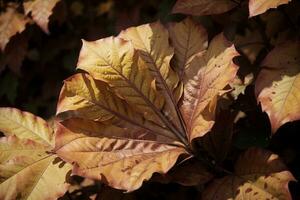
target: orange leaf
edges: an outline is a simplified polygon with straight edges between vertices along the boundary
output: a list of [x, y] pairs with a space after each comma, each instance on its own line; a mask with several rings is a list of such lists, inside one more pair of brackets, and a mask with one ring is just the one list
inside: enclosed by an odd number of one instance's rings
[[249, 11], [250, 17], [252, 17], [261, 14], [265, 12], [269, 9], [272, 8], [276, 8], [280, 5], [289, 3], [292, 0], [249, 0]]

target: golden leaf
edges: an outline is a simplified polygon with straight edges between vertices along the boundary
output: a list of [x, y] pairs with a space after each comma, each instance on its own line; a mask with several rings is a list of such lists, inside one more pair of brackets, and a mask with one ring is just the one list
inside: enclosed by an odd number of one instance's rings
[[0, 15], [0, 47], [3, 52], [5, 48], [11, 37], [15, 35], [24, 31], [26, 26], [26, 25], [29, 21], [25, 16], [17, 12], [14, 3], [13, 5], [7, 8], [6, 12]]
[[280, 5], [289, 3], [292, 0], [271, 0], [273, 1], [267, 0], [249, 0], [249, 11], [250, 17], [252, 17], [261, 14], [265, 12], [269, 9], [272, 8], [276, 8]]
[[269, 116], [271, 123], [273, 133], [275, 133], [280, 126], [288, 122], [300, 119], [300, 56], [300, 41], [288, 42], [277, 47], [276, 47], [270, 52], [262, 63], [263, 67], [257, 78], [255, 85], [257, 100], [261, 102], [262, 108]]
[[[133, 191], [141, 186], [144, 180], [149, 180], [154, 172], [165, 173], [174, 165], [179, 155], [185, 153], [185, 151], [182, 147], [174, 145], [169, 145], [158, 141], [144, 140], [143, 138], [137, 139], [133, 137], [123, 138], [118, 138], [112, 130], [109, 134], [102, 134], [100, 128], [96, 136], [90, 135], [90, 131], [77, 130], [72, 126], [74, 132], [59, 124], [56, 141], [57, 139], [56, 153], [64, 160], [74, 165], [73, 173], [90, 178], [95, 179], [102, 180], [108, 183], [112, 187], [129, 191]], [[138, 134], [142, 137], [142, 134]]]
[[262, 149], [252, 148], [243, 154], [238, 160], [235, 166], [235, 174], [216, 180], [206, 188], [202, 195], [203, 200], [209, 199], [212, 200], [223, 200], [232, 199], [236, 200], [249, 199], [268, 199], [291, 200], [291, 196], [288, 189], [288, 185], [289, 181], [295, 181], [295, 180], [291, 173], [287, 171], [285, 165], [279, 160], [278, 156]]
[[52, 11], [55, 6], [59, 1], [60, 0], [31, 0], [23, 3], [23, 4], [26, 16], [27, 15], [30, 13], [31, 13], [33, 19], [36, 23], [45, 33], [49, 34], [48, 25], [49, 21], [49, 17], [52, 15]]

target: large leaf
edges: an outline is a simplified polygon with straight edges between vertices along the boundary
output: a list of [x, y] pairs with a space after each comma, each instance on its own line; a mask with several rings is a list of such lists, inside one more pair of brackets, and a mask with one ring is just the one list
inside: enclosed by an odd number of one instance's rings
[[0, 129], [6, 136], [0, 139], [0, 199], [25, 199], [31, 200], [48, 199], [56, 199], [64, 194], [68, 187], [66, 180], [67, 173], [71, 170], [71, 165], [60, 160], [57, 156], [50, 152], [52, 148], [53, 131], [48, 126], [45, 121], [26, 112], [22, 112], [16, 109], [2, 108], [0, 110], [0, 116], [6, 118], [1, 118]]
[[238, 2], [237, 2], [230, 0], [177, 0], [172, 12], [175, 13], [179, 13], [193, 15], [199, 16], [206, 15], [218, 14], [226, 12], [238, 5]]
[[190, 141], [195, 138], [202, 136], [210, 130], [212, 125], [214, 124], [204, 119], [203, 110], [213, 101], [215, 97], [222, 93], [225, 86], [233, 80], [236, 74], [238, 67], [234, 64], [232, 59], [238, 54], [233, 45], [229, 44], [222, 33], [212, 40], [207, 51], [203, 53], [199, 53], [193, 60], [190, 67], [186, 71], [184, 96], [183, 97], [183, 102], [181, 106], [181, 110], [187, 127], [187, 133]]
[[208, 43], [208, 38], [206, 30], [202, 26], [197, 24], [190, 18], [187, 18], [181, 22], [177, 23], [173, 23], [169, 25], [170, 38], [174, 49], [176, 62], [177, 66], [176, 66], [181, 80], [184, 76], [185, 69], [189, 67], [194, 57], [199, 53], [207, 49]]
[[287, 200], [292, 199], [288, 189], [288, 182], [295, 180], [291, 173], [287, 171], [285, 166], [277, 155], [271, 153], [271, 152], [260, 149], [252, 148], [243, 154], [238, 160], [235, 166], [235, 174], [216, 180], [204, 191], [202, 196], [203, 200], [209, 199], [210, 200], [223, 200], [232, 199], [236, 200], [249, 199], [268, 199]]
[[[57, 131], [56, 148], [56, 153], [63, 159], [68, 162], [73, 163], [74, 166], [73, 173], [90, 178], [101, 180], [108, 183], [112, 187], [129, 191], [135, 190], [141, 186], [144, 180], [148, 180], [154, 172], [165, 173], [174, 165], [179, 155], [186, 152], [184, 149], [178, 146], [161, 143], [157, 140], [147, 140], [148, 135], [143, 133], [128, 135], [125, 137], [120, 138], [120, 134], [109, 127], [105, 128], [98, 127], [97, 135], [89, 128], [93, 126], [78, 122], [82, 125], [76, 128], [70, 120], [63, 125], [60, 125]], [[72, 131], [66, 127], [72, 127]]]
[[143, 129], [146, 131], [152, 131], [159, 135], [165, 136], [167, 138], [176, 139], [175, 135], [159, 125], [144, 119], [143, 116], [135, 112], [134, 111], [131, 106], [114, 94], [108, 86], [108, 85], [101, 81], [95, 80], [87, 74], [77, 74], [66, 80], [61, 92], [57, 109], [57, 114], [63, 115], [63, 119], [74, 117], [84, 118], [92, 120], [105, 122], [108, 121], [111, 123], [121, 127], [138, 127]]
[[0, 15], [0, 47], [3, 52], [5, 48], [11, 37], [18, 33], [24, 32], [26, 24], [28, 23], [28, 19], [23, 15], [17, 12], [15, 7], [17, 6], [13, 5], [9, 7], [8, 7], [6, 11]]
[[155, 82], [157, 86], [157, 90], [162, 94], [165, 100], [164, 111], [165, 116], [176, 126], [175, 130], [172, 125], [168, 125], [173, 131], [177, 131], [178, 128], [182, 134], [184, 131], [184, 126], [182, 122], [179, 110], [177, 108], [177, 102], [180, 98], [182, 90], [181, 89], [177, 90], [179, 79], [177, 75], [170, 66], [170, 61], [174, 53], [173, 48], [169, 44], [169, 38], [168, 31], [158, 22], [155, 23], [147, 24], [136, 27], [132, 27], [120, 33], [120, 37], [129, 40], [133, 43], [134, 48], [137, 49], [139, 55], [144, 62], [147, 68], [155, 79]]
[[272, 8], [276, 8], [280, 5], [289, 3], [291, 0], [257, 0], [249, 0], [249, 11], [250, 17], [252, 17], [261, 14], [265, 12], [269, 9]]
[[48, 27], [49, 19], [52, 13], [52, 11], [55, 6], [59, 1], [60, 0], [30, 0], [23, 3], [25, 12], [27, 16], [30, 12], [31, 14], [33, 19], [36, 23], [45, 33], [49, 33]]
[[255, 88], [258, 101], [261, 102], [262, 108], [269, 116], [271, 123], [273, 134], [282, 125], [288, 122], [300, 119], [300, 56], [300, 41], [288, 42], [279, 46], [274, 48], [266, 57], [262, 64], [263, 67], [256, 80], [256, 88]]

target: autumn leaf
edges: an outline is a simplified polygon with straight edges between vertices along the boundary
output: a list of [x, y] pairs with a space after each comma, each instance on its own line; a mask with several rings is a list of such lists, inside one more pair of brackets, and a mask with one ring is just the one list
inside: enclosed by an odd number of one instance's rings
[[3, 52], [7, 44], [10, 40], [10, 38], [18, 33], [24, 32], [26, 25], [29, 21], [25, 16], [20, 13], [17, 12], [15, 4], [11, 4], [11, 6], [7, 8], [7, 9], [4, 13], [0, 15], [0, 47]]
[[187, 134], [190, 141], [197, 137], [203, 136], [206, 133], [212, 128], [213, 123], [210, 122], [204, 119], [203, 111], [219, 94], [223, 94], [223, 90], [227, 84], [229, 84], [235, 77], [238, 67], [233, 63], [232, 59], [239, 55], [235, 49], [234, 46], [229, 43], [221, 33], [213, 39], [210, 44], [207, 51], [196, 56], [192, 62], [191, 65], [186, 71], [184, 96], [183, 97], [183, 102], [180, 108], [185, 121], [186, 126], [188, 127]]
[[56, 155], [49, 153], [52, 149], [53, 132], [44, 120], [26, 112], [11, 108], [0, 108], [0, 131], [6, 135], [0, 139], [0, 199], [28, 199], [32, 200], [47, 199], [56, 199], [64, 194], [68, 186], [66, 179], [67, 174], [70, 170], [70, 164], [61, 161]]
[[173, 13], [180, 13], [184, 14], [200, 16], [205, 15], [220, 14], [228, 11], [238, 5], [238, 2], [236, 2], [229, 0], [178, 0], [173, 8], [172, 14]]
[[[95, 127], [95, 123], [93, 126], [81, 123], [81, 126], [76, 128], [72, 124], [76, 123], [71, 120], [66, 121], [64, 125], [60, 125], [57, 131], [56, 146], [56, 153], [64, 160], [74, 165], [73, 173], [79, 175], [94, 179], [101, 180], [108, 183], [112, 187], [129, 191], [133, 191], [141, 186], [144, 180], [148, 180], [154, 172], [165, 173], [174, 165], [179, 155], [186, 152], [182, 147], [165, 143], [156, 138], [156, 140], [147, 140], [148, 136], [142, 132], [138, 132], [138, 134], [127, 135], [127, 137], [120, 137], [118, 131], [114, 131], [111, 126], [102, 129], [100, 124], [96, 135], [89, 127]], [[66, 128], [71, 127], [72, 131]], [[124, 134], [124, 129], [122, 133]]]
[[300, 51], [300, 45], [299, 41], [290, 41], [274, 48], [267, 56], [262, 63], [262, 69], [258, 76], [255, 84], [255, 88], [257, 99], [261, 104], [263, 111], [267, 112], [270, 119], [273, 133], [275, 133], [280, 126], [288, 122], [298, 120], [300, 119], [300, 94], [300, 57], [299, 59]]
[[245, 152], [238, 160], [235, 165], [235, 170], [234, 174], [216, 180], [206, 188], [202, 195], [203, 200], [209, 199], [212, 200], [223, 200], [232, 199], [236, 200], [247, 199], [270, 199], [287, 200], [292, 199], [288, 189], [288, 185], [289, 181], [295, 181], [293, 176], [286, 168], [286, 167], [278, 157], [278, 156], [268, 151], [262, 149], [252, 148]]
[[31, 0], [23, 3], [25, 13], [27, 16], [30, 12], [33, 19], [36, 23], [45, 33], [49, 34], [48, 26], [49, 20], [49, 18], [52, 14], [53, 9], [55, 6], [59, 1], [60, 0]]
[[280, 5], [289, 3], [292, 0], [271, 0], [273, 1], [267, 0], [249, 0], [249, 11], [250, 17], [252, 17], [261, 14], [265, 12], [269, 9], [273, 8], [277, 8]]

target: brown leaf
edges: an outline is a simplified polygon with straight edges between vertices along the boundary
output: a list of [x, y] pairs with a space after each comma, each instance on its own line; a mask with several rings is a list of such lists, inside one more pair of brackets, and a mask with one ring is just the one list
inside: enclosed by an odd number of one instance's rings
[[[222, 90], [233, 80], [236, 74], [238, 67], [233, 63], [232, 59], [238, 55], [233, 45], [230, 44], [221, 33], [213, 39], [209, 46], [208, 50], [204, 53], [200, 53], [196, 56], [191, 65], [186, 71], [185, 89], [184, 91], [183, 102], [180, 108], [182, 112], [187, 128], [187, 132], [189, 140], [202, 136], [210, 130], [213, 124], [211, 122], [204, 123], [203, 117], [204, 117], [202, 113], [214, 98], [220, 94], [224, 93]], [[207, 123], [211, 124], [207, 126]], [[207, 127], [204, 130], [203, 127]]]
[[236, 200], [249, 199], [268, 199], [291, 200], [291, 196], [288, 189], [288, 185], [289, 181], [295, 181], [295, 180], [291, 173], [285, 169], [287, 168], [278, 157], [278, 156], [268, 151], [256, 148], [252, 148], [243, 154], [238, 160], [235, 166], [235, 174], [227, 176], [221, 179], [216, 180], [206, 188], [202, 195], [203, 200], [209, 199], [210, 200], [223, 200], [232, 199]]
[[27, 23], [29, 22], [24, 15], [21, 14], [16, 11], [16, 5], [14, 4], [10, 4], [12, 5], [7, 8], [6, 12], [0, 15], [0, 47], [3, 52], [5, 48], [11, 37], [15, 35], [24, 31]]
[[45, 33], [49, 34], [48, 25], [49, 21], [49, 17], [52, 15], [52, 11], [55, 6], [59, 1], [60, 0], [31, 0], [23, 3], [23, 4], [26, 16], [27, 15], [30, 13], [31, 13], [33, 19], [36, 23]]
[[290, 41], [276, 47], [270, 52], [262, 63], [262, 69], [257, 78], [255, 85], [255, 89], [258, 102], [261, 102], [263, 112], [266, 111], [270, 119], [273, 133], [275, 133], [280, 126], [288, 122], [300, 119], [300, 56], [300, 41]]
[[172, 14], [173, 13], [180, 13], [184, 14], [200, 16], [205, 15], [220, 14], [228, 11], [238, 5], [238, 4], [233, 1], [229, 0], [178, 0], [173, 8]]

